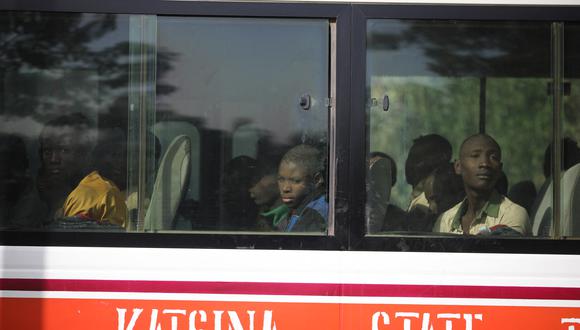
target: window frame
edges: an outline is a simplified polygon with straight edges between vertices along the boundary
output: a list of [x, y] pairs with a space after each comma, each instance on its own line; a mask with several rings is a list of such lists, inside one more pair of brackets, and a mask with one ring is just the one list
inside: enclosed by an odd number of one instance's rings
[[[94, 1], [82, 2], [67, 0], [49, 4], [38, 0], [26, 0], [0, 4], [0, 10], [13, 11], [69, 12], [159, 15], [200, 17], [225, 17], [301, 19], [316, 18], [335, 22], [336, 30], [336, 54], [329, 53], [329, 66], [334, 60], [334, 68], [329, 67], [329, 91], [334, 90], [330, 95], [335, 95], [333, 115], [338, 123], [348, 123], [348, 72], [350, 72], [349, 46], [350, 6], [343, 4], [302, 4], [218, 2], [178, 1], [147, 0], [143, 1]], [[295, 249], [336, 250], [346, 248], [345, 212], [336, 212], [335, 217], [335, 235], [290, 234], [249, 232], [220, 232], [216, 231], [183, 233], [104, 232], [28, 231], [0, 231], [0, 245], [53, 246], [134, 247], [209, 248]], [[337, 135], [333, 138], [329, 130], [329, 141], [335, 138], [335, 151], [345, 157], [336, 160], [334, 176], [337, 188], [346, 186], [342, 179], [347, 177], [344, 173], [349, 156], [347, 148], [341, 147], [349, 137]], [[336, 192], [336, 200], [340, 199], [339, 188]], [[332, 78], [331, 69], [336, 73]], [[333, 117], [329, 116], [329, 126]], [[334, 132], [344, 130], [335, 128]]]
[[323, 18], [336, 21], [336, 92], [335, 153], [331, 156], [336, 163], [335, 209], [335, 236], [325, 236], [234, 233], [133, 233], [6, 231], [0, 232], [0, 244], [22, 246], [64, 246], [198, 248], [298, 249], [319, 250], [389, 251], [519, 253], [540, 253], [577, 254], [580, 241], [524, 238], [520, 239], [498, 239], [490, 238], [418, 236], [382, 237], [366, 237], [364, 224], [366, 156], [366, 138], [366, 113], [364, 105], [366, 94], [366, 50], [365, 43], [367, 19], [385, 18], [402, 19], [462, 19], [487, 20], [565, 21], [580, 22], [580, 7], [519, 6], [395, 5], [391, 4], [373, 5], [298, 3], [262, 3], [132, 0], [128, 1], [96, 0], [84, 1], [66, 0], [50, 3], [40, 0], [10, 0], [0, 4], [0, 10], [23, 11], [114, 13], [119, 14], [138, 14], [270, 18]]
[[[465, 236], [452, 237], [424, 235], [408, 236], [404, 235], [380, 236], [367, 236], [365, 223], [366, 181], [366, 148], [368, 141], [366, 103], [366, 34], [367, 20], [374, 19], [445, 20], [512, 21], [576, 22], [580, 21], [580, 7], [565, 7], [497, 5], [490, 6], [448, 5], [355, 5], [353, 9], [353, 27], [351, 52], [352, 68], [351, 111], [352, 115], [350, 128], [353, 150], [350, 167], [352, 176], [351, 181], [352, 205], [350, 218], [356, 220], [349, 233], [350, 249], [364, 251], [401, 251], [490, 253], [577, 254], [580, 240], [572, 239], [535, 238], [531, 237], [517, 238], [494, 238], [490, 237], [480, 238]], [[552, 134], [557, 137], [560, 133], [558, 128]], [[560, 155], [559, 149], [554, 150]]]

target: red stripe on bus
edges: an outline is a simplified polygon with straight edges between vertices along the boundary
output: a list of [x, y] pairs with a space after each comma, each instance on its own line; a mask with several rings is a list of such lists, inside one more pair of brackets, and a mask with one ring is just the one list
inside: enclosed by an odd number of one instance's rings
[[239, 282], [203, 282], [181, 281], [144, 281], [110, 280], [48, 279], [0, 279], [0, 290], [29, 291], [98, 292], [176, 293], [205, 294], [287, 295], [294, 296], [337, 296], [360, 297], [414, 297], [437, 298], [479, 298], [502, 299], [527, 299], [580, 300], [580, 288], [548, 287], [479, 286], [430, 285], [358, 284], [302, 283]]

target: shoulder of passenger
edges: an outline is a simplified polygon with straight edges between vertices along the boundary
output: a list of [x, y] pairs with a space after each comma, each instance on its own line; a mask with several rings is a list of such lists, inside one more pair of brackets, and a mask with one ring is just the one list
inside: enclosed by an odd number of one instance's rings
[[501, 208], [504, 213], [508, 211], [510, 215], [520, 215], [523, 217], [527, 218], [528, 216], [527, 211], [523, 207], [518, 204], [515, 203], [505, 196], [503, 196], [502, 202], [500, 205], [500, 210]]

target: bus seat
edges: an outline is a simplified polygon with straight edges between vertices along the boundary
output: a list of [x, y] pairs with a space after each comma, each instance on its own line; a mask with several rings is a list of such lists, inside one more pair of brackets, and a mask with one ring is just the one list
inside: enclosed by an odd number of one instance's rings
[[551, 178], [545, 182], [540, 189], [530, 215], [530, 220], [532, 224], [532, 232], [534, 236], [549, 236], [550, 232], [552, 213], [553, 190], [552, 186], [553, 186]]
[[165, 230], [174, 229], [174, 221], [175, 215], [182, 198], [190, 174], [191, 142], [187, 136], [183, 135], [176, 136], [168, 147], [161, 161], [154, 185], [150, 203], [145, 216], [145, 224], [144, 228], [146, 231]]
[[386, 212], [389, 206], [390, 194], [392, 186], [391, 163], [385, 158], [380, 158], [371, 164], [368, 173], [367, 194], [366, 215], [367, 229], [368, 233], [376, 233], [381, 231], [384, 226]]
[[530, 180], [524, 180], [526, 181], [521, 181], [513, 185], [509, 190], [507, 196], [511, 201], [525, 208], [529, 215], [531, 216], [532, 212], [532, 207], [536, 199], [538, 194], [535, 187], [534, 183]]
[[562, 218], [561, 227], [563, 236], [576, 236], [580, 235], [580, 164], [576, 164], [567, 170], [564, 174], [562, 181]]
[[[561, 232], [562, 236], [576, 236], [580, 235], [580, 164], [576, 164], [564, 172], [562, 179], [561, 194], [562, 198], [561, 217]], [[549, 186], [541, 189], [541, 193], [537, 196], [541, 199], [532, 217], [533, 223], [533, 234], [536, 236], [549, 236], [554, 234], [551, 224], [552, 219], [553, 185], [550, 179]]]

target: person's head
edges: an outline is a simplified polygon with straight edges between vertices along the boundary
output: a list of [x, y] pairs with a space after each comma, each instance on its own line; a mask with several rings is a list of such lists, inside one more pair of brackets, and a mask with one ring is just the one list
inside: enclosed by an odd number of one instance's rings
[[249, 191], [251, 197], [257, 206], [265, 206], [269, 207], [274, 205], [280, 198], [280, 194], [277, 182], [278, 172], [278, 164], [276, 161], [268, 159], [260, 159], [257, 164], [253, 179]]
[[422, 180], [432, 173], [437, 167], [450, 162], [452, 155], [452, 148], [450, 142], [442, 136], [437, 134], [429, 134], [420, 137], [414, 140], [405, 163], [405, 174], [407, 183], [414, 187]]
[[[577, 142], [570, 138], [567, 137], [561, 140], [562, 162], [562, 170], [566, 171], [568, 169], [576, 164], [580, 163], [580, 149], [578, 146]], [[552, 173], [552, 161], [551, 163], [553, 143], [551, 143], [545, 150], [543, 166], [543, 171], [545, 178], [551, 177]]]
[[282, 202], [290, 208], [295, 208], [299, 207], [306, 197], [323, 188], [324, 182], [324, 161], [322, 152], [313, 146], [302, 144], [291, 149], [285, 154], [280, 163], [278, 170], [278, 185]]
[[93, 165], [100, 175], [112, 181], [122, 190], [126, 189], [127, 179], [127, 140], [125, 132], [122, 129], [114, 127], [108, 128], [100, 128], [98, 134], [98, 141], [93, 153]]
[[89, 120], [83, 115], [79, 113], [75, 113], [58, 117], [46, 123], [40, 135], [40, 145], [41, 167], [45, 175], [62, 178], [66, 182], [70, 184], [76, 184], [88, 164], [87, 159], [87, 154], [90, 154], [94, 138], [92, 137]]
[[25, 183], [26, 177], [26, 173], [29, 163], [24, 142], [20, 137], [10, 134], [0, 133], [0, 197], [13, 198], [17, 198]]
[[464, 140], [460, 147], [459, 158], [455, 163], [455, 170], [458, 175], [461, 175], [466, 192], [471, 191], [482, 193], [489, 193], [494, 190], [502, 172], [501, 149], [499, 145], [491, 136], [484, 134], [477, 134], [471, 136]]
[[453, 164], [449, 163], [439, 167], [427, 178], [425, 186], [425, 195], [429, 203], [429, 208], [432, 213], [437, 215], [449, 209], [462, 200], [465, 194], [462, 179], [460, 176], [455, 173]]
[[243, 208], [252, 203], [248, 189], [250, 187], [252, 178], [257, 165], [255, 158], [243, 155], [241, 156], [237, 156], [226, 163], [222, 179], [222, 185], [221, 189], [223, 193], [224, 203], [228, 204], [229, 207], [239, 209]]

